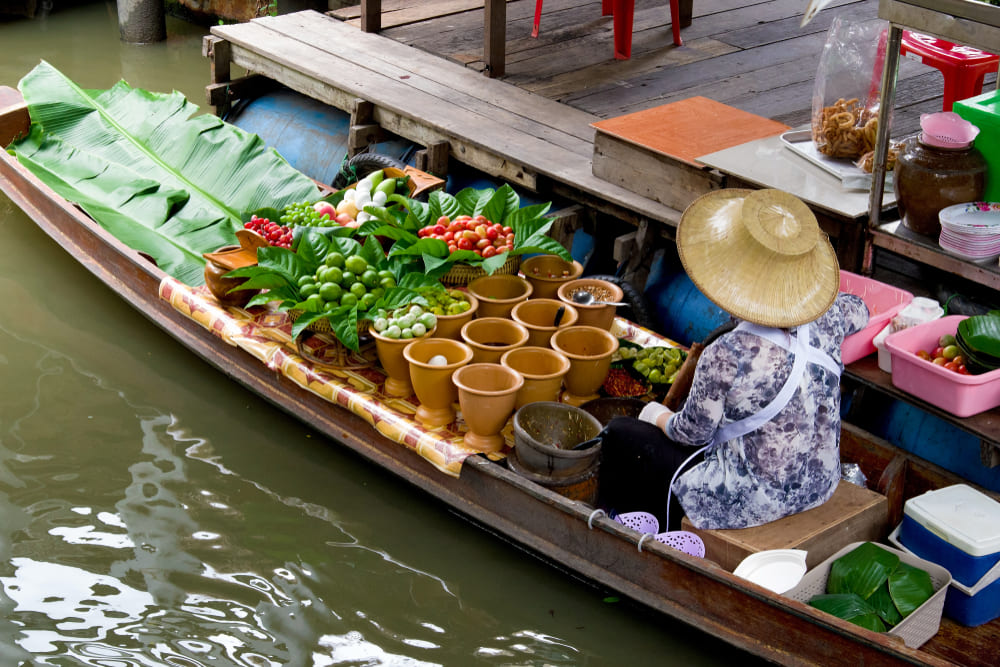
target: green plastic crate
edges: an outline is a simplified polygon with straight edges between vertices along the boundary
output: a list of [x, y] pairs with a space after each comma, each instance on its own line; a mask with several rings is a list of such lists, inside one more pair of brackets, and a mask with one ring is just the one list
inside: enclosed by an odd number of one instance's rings
[[1000, 91], [993, 90], [965, 100], [957, 101], [953, 104], [953, 111], [980, 129], [973, 145], [980, 151], [987, 161], [987, 176], [984, 200], [990, 202], [1000, 202]]

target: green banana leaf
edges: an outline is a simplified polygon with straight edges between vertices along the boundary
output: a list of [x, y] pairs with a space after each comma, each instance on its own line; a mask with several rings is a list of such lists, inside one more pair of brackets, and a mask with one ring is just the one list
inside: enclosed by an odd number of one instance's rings
[[991, 311], [985, 314], [968, 317], [958, 323], [958, 331], [965, 343], [974, 350], [990, 357], [1000, 358], [1000, 311]]
[[195, 285], [203, 284], [204, 254], [237, 242], [233, 234], [253, 212], [268, 207], [279, 209], [290, 203], [317, 200], [319, 192], [314, 181], [289, 165], [276, 151], [267, 147], [259, 137], [206, 114], [195, 116], [199, 109], [179, 93], [161, 94], [134, 88], [122, 81], [106, 91], [83, 90], [44, 60], [21, 80], [18, 86], [27, 103], [32, 122], [31, 132], [8, 148], [24, 166], [58, 194], [77, 205], [124, 244], [152, 256], [162, 270], [185, 283]]

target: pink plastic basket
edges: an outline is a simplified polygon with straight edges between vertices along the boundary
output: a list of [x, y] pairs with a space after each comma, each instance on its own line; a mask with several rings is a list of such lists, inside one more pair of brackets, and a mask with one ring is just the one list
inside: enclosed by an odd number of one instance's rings
[[840, 291], [856, 295], [864, 300], [870, 311], [869, 324], [862, 330], [845, 338], [841, 349], [842, 361], [845, 366], [877, 351], [873, 342], [876, 335], [887, 325], [894, 316], [914, 299], [912, 293], [867, 277], [840, 270]]
[[952, 315], [933, 320], [889, 335], [884, 342], [891, 355], [892, 371], [891, 378], [894, 386], [943, 410], [960, 417], [967, 417], [1000, 406], [1000, 369], [977, 375], [963, 375], [934, 364], [917, 356], [917, 352], [924, 350], [930, 352], [935, 348], [941, 335], [956, 333], [959, 322], [967, 317], [962, 315]]

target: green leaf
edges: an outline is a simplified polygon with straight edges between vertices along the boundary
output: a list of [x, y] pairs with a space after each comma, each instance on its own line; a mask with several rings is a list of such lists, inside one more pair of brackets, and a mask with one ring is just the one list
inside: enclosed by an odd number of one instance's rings
[[887, 580], [890, 573], [895, 569], [899, 562], [898, 556], [870, 542], [866, 542], [832, 562], [827, 584], [827, 593], [855, 593], [864, 599], [868, 598]]
[[356, 306], [340, 306], [327, 315], [332, 328], [338, 340], [351, 350], [357, 351], [359, 348], [359, 338], [357, 329], [358, 319], [358, 311]]
[[958, 324], [958, 332], [963, 342], [977, 352], [1000, 358], [1000, 311], [991, 311], [986, 314], [967, 317]]
[[900, 562], [899, 566], [889, 575], [888, 586], [893, 601], [901, 616], [905, 618], [932, 597], [934, 593], [934, 586], [929, 574], [925, 570]]
[[824, 594], [814, 596], [810, 599], [808, 604], [827, 613], [865, 628], [878, 632], [885, 632], [886, 628], [875, 610], [858, 595], [852, 593]]
[[150, 255], [165, 272], [190, 285], [203, 284], [204, 254], [234, 242], [234, 234], [253, 211], [316, 197], [316, 183], [292, 167], [256, 135], [249, 134], [208, 114], [195, 116], [199, 109], [178, 93], [159, 94], [133, 88], [123, 81], [105, 91], [85, 91], [44, 60], [18, 83], [27, 103], [33, 126], [29, 134], [9, 147], [23, 165], [64, 198], [75, 203], [124, 244]]
[[888, 579], [887, 582], [879, 587], [868, 599], [867, 601], [889, 628], [899, 623], [903, 618], [895, 604], [890, 593]]

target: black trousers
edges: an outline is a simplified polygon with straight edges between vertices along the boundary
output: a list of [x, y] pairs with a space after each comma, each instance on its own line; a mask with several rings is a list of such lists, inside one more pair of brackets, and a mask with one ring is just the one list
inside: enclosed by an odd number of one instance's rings
[[631, 417], [617, 416], [612, 419], [602, 432], [602, 456], [599, 469], [598, 506], [610, 515], [636, 511], [648, 512], [657, 517], [661, 531], [679, 530], [683, 511], [675, 495], [670, 500], [670, 527], [666, 522], [669, 483], [677, 470], [696, 449], [671, 440], [657, 426]]

